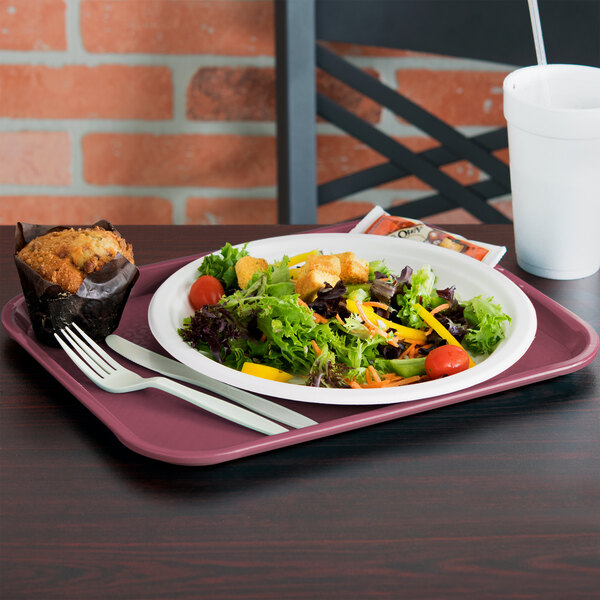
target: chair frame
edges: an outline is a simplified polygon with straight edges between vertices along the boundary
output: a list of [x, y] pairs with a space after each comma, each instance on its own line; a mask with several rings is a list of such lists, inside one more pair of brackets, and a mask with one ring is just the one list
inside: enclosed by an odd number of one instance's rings
[[[497, 61], [506, 55], [518, 65], [533, 64], [535, 55], [526, 3], [509, 0], [401, 0], [354, 0], [353, 8], [358, 10], [352, 32], [347, 39], [339, 18], [340, 0], [275, 0], [278, 176], [278, 219], [280, 223], [317, 223], [317, 207], [358, 192], [410, 175], [415, 175], [434, 189], [435, 193], [388, 210], [409, 217], [421, 217], [461, 206], [485, 223], [510, 223], [509, 219], [487, 201], [510, 193], [509, 166], [492, 154], [508, 146], [506, 127], [468, 138], [443, 121], [322, 45], [318, 40], [351, 41], [372, 45], [373, 31], [382, 32], [382, 46], [397, 47], [395, 30], [386, 26], [386, 1], [409, 7], [411, 16], [422, 22], [433, 9], [444, 11], [436, 26], [441, 29], [434, 37], [440, 44], [432, 46], [409, 31], [406, 47], [418, 51], [428, 51], [453, 55]], [[436, 148], [417, 153], [316, 91], [315, 66], [395, 113], [441, 144]], [[317, 186], [316, 149], [317, 130], [315, 114], [320, 116], [383, 155], [389, 161]], [[478, 37], [459, 39], [441, 36], [444, 30], [455, 31], [465, 17], [490, 19], [490, 13], [495, 18], [520, 23], [519, 44], [511, 45], [508, 54], [505, 33], [499, 24], [497, 35], [486, 38], [485, 45]], [[579, 24], [587, 23], [589, 31], [600, 30], [600, 3], [583, 0], [539, 0], [554, 10], [546, 13], [557, 18], [565, 17], [558, 9], [567, 2], [589, 10], [575, 13]], [[465, 159], [488, 175], [488, 179], [464, 186], [438, 168]], [[600, 44], [597, 40], [583, 50], [592, 63], [600, 64]], [[574, 51], [570, 47], [562, 50], [565, 57]]]

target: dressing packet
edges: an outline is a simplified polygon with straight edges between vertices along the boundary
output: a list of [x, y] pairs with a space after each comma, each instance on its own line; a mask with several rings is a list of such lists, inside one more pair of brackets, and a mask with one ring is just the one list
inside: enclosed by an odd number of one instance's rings
[[393, 216], [379, 206], [375, 206], [349, 233], [360, 233], [389, 236], [419, 242], [431, 244], [464, 254], [492, 267], [498, 263], [506, 251], [506, 247], [494, 245], [483, 242], [469, 240], [457, 234], [453, 234], [434, 226], [428, 225], [417, 219]]

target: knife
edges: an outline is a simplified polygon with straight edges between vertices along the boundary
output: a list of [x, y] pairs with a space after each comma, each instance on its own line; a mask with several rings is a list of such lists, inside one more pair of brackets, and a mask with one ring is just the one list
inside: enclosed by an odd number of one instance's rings
[[161, 355], [127, 340], [115, 334], [111, 334], [104, 339], [111, 349], [133, 362], [166, 376], [202, 387], [209, 390], [265, 416], [269, 417], [294, 428], [300, 428], [318, 424], [317, 422], [303, 415], [269, 400], [232, 386], [202, 374], [181, 363]]

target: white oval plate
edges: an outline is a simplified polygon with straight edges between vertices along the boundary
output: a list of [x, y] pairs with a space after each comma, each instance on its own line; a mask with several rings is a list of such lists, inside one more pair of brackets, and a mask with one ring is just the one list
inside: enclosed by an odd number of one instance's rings
[[303, 234], [270, 238], [249, 243], [247, 249], [252, 256], [264, 258], [269, 262], [318, 248], [327, 254], [353, 251], [360, 258], [368, 260], [383, 259], [390, 270], [399, 273], [407, 264], [416, 270], [425, 264], [430, 264], [437, 276], [436, 287], [440, 290], [455, 284], [458, 300], [467, 300], [478, 295], [492, 297], [512, 319], [506, 330], [506, 337], [491, 355], [470, 369], [450, 377], [397, 388], [371, 389], [326, 389], [272, 381], [245, 374], [215, 362], [192, 348], [181, 339], [177, 332], [184, 318], [194, 313], [188, 299], [189, 289], [198, 276], [197, 269], [203, 258], [193, 261], [170, 276], [156, 291], [149, 306], [149, 323], [152, 333], [165, 350], [182, 363], [206, 375], [242, 389], [281, 398], [313, 403], [357, 405], [377, 405], [413, 401], [455, 392], [488, 380], [504, 371], [521, 358], [533, 341], [537, 327], [535, 310], [522, 290], [499, 272], [471, 258], [450, 250], [407, 240], [363, 234], [329, 233], [325, 234]]

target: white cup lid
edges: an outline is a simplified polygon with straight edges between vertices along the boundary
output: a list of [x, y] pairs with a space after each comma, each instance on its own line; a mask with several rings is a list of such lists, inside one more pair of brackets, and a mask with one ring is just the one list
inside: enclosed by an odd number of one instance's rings
[[600, 138], [600, 69], [588, 66], [551, 64], [526, 67], [512, 72], [505, 78], [503, 86], [504, 114], [508, 124], [542, 136], [565, 139], [589, 139]]

